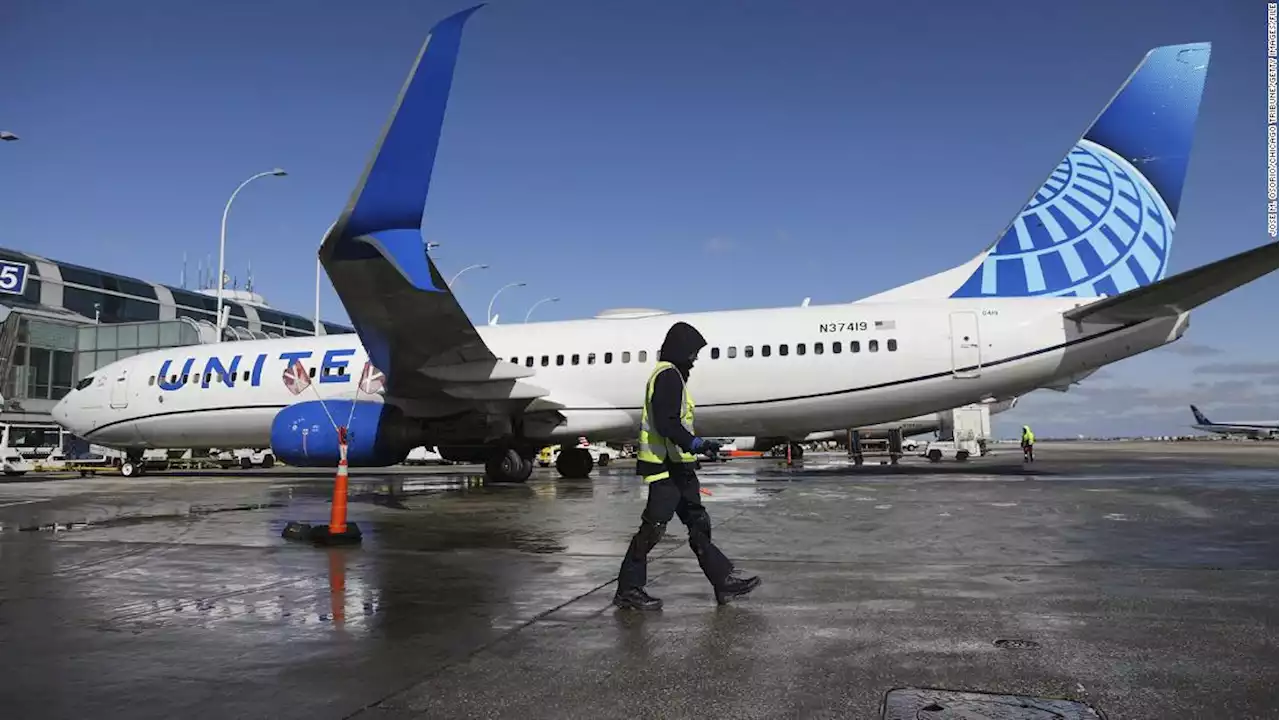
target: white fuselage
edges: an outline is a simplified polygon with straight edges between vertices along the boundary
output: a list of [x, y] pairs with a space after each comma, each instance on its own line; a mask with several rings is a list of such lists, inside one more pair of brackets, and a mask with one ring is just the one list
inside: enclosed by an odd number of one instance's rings
[[1237, 421], [1229, 422], [1199, 423], [1191, 426], [1195, 429], [1216, 434], [1231, 435], [1242, 435], [1255, 438], [1274, 438], [1280, 435], [1280, 424], [1276, 421]]
[[[708, 436], [771, 436], [884, 423], [994, 398], [1013, 396], [1173, 341], [1187, 328], [1187, 314], [1124, 326], [1085, 325], [1082, 331], [1060, 314], [1089, 300], [1077, 298], [912, 301], [832, 305], [478, 327], [482, 340], [501, 359], [537, 371], [519, 382], [548, 391], [540, 400], [556, 404], [563, 419], [546, 441], [631, 440], [637, 431], [644, 388], [667, 330], [678, 320], [693, 324], [707, 340], [689, 379], [698, 433]], [[267, 447], [274, 415], [284, 406], [309, 400], [337, 398], [385, 401], [356, 391], [366, 355], [355, 334], [226, 343], [166, 349], [131, 357], [97, 370], [88, 386], [71, 392], [54, 410], [55, 420], [94, 443], [120, 447]], [[311, 351], [301, 362], [314, 374], [311, 386], [295, 396], [281, 379], [289, 361], [282, 354]], [[234, 386], [225, 385], [205, 371], [212, 356], [228, 368], [237, 355]], [[418, 415], [430, 415], [433, 409], [386, 398]], [[327, 351], [351, 350], [324, 369], [321, 365]], [[158, 377], [167, 359], [166, 381], [180, 381], [173, 389], [161, 389]]]

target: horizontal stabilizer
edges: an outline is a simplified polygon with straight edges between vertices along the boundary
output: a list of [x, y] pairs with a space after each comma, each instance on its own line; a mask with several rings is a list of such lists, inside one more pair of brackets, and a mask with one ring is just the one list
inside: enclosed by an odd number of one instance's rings
[[1107, 323], [1124, 323], [1178, 315], [1199, 306], [1251, 281], [1275, 271], [1280, 261], [1279, 243], [1273, 242], [1236, 255], [1115, 296], [1107, 298], [1064, 312], [1066, 319], [1078, 322]]

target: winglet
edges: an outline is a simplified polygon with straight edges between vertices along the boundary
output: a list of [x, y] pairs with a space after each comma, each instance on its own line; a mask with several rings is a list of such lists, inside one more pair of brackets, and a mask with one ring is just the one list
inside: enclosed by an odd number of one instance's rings
[[431, 271], [420, 229], [465, 22], [482, 4], [453, 14], [432, 28], [418, 55], [368, 163], [345, 208], [321, 246], [322, 261], [371, 259], [378, 253], [397, 268], [409, 283], [421, 290], [445, 291], [437, 274]]

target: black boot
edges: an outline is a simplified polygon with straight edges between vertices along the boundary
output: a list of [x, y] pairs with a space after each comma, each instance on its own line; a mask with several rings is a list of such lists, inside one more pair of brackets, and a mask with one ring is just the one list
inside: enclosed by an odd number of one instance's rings
[[716, 588], [715, 592], [717, 603], [721, 605], [727, 604], [732, 599], [746, 595], [760, 585], [761, 581], [757, 575], [747, 578], [742, 578], [731, 575], [721, 587]]
[[662, 606], [662, 601], [649, 595], [641, 588], [632, 588], [632, 589], [616, 593], [612, 603], [622, 609], [645, 610], [660, 610]]

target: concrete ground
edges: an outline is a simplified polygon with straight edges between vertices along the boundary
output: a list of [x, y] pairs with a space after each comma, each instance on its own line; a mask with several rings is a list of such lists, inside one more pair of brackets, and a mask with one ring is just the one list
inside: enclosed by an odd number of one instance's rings
[[[526, 486], [485, 486], [471, 468], [354, 470], [350, 513], [366, 533], [362, 547], [329, 550], [283, 541], [279, 533], [289, 519], [323, 522], [328, 516], [329, 474], [288, 470], [82, 479], [63, 475], [0, 484], [0, 715], [16, 718], [574, 718], [878, 718], [893, 688], [940, 688], [1072, 699], [1093, 706], [1110, 718], [1276, 718], [1277, 701], [1277, 444], [1203, 443], [1040, 443], [1037, 463], [1024, 467], [1014, 445], [974, 462], [851, 467], [840, 455], [811, 455], [793, 469], [771, 460], [737, 460], [703, 469], [715, 539], [744, 571], [761, 574], [765, 583], [746, 600], [717, 608], [676, 521], [652, 557], [649, 590], [667, 603], [656, 616], [617, 612], [609, 604], [620, 556], [637, 524], [645, 492], [627, 465], [610, 466], [588, 481], [561, 481], [542, 470]], [[975, 717], [933, 705], [917, 717]]]

